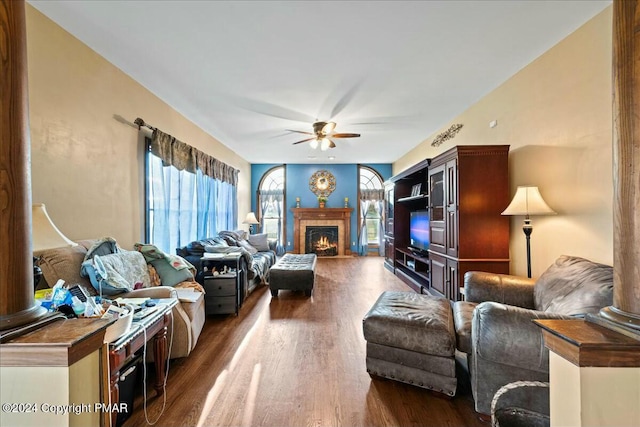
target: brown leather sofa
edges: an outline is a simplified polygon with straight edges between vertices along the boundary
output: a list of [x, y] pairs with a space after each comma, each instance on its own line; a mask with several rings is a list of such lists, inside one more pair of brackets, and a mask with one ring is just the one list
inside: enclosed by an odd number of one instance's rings
[[476, 411], [489, 415], [493, 397], [502, 386], [518, 381], [538, 381], [547, 382], [549, 377], [549, 356], [543, 340], [540, 328], [533, 323], [532, 319], [562, 319], [598, 313], [601, 308], [612, 304], [613, 294], [613, 268], [578, 257], [560, 256], [537, 280], [507, 275], [479, 272], [468, 272], [464, 277], [465, 300], [453, 304], [454, 319], [458, 350], [465, 353]]

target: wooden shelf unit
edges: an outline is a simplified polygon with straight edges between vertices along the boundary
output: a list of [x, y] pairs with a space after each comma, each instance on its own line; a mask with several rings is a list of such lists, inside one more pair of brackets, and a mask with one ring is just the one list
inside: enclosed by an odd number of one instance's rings
[[[498, 273], [509, 273], [509, 218], [501, 215], [509, 200], [508, 163], [509, 145], [489, 145], [485, 146], [456, 146], [433, 158], [425, 160], [392, 177], [386, 184], [385, 191], [387, 196], [385, 242], [385, 265], [413, 289], [418, 292], [442, 296], [455, 301], [463, 298], [460, 289], [463, 285], [463, 278], [466, 271], [477, 270]], [[408, 249], [410, 242], [410, 213], [414, 211], [429, 209], [430, 223], [430, 247], [427, 255], [416, 255]], [[418, 184], [422, 185], [420, 193], [414, 194], [413, 187]]]
[[[430, 159], [426, 159], [389, 179], [385, 184], [385, 195], [387, 199], [385, 211], [386, 216], [385, 241], [385, 265], [410, 287], [417, 292], [424, 292], [429, 289], [428, 258], [415, 255], [408, 249], [410, 243], [409, 234], [410, 212], [418, 210], [427, 210], [428, 197], [428, 170]], [[420, 195], [412, 195], [413, 187], [419, 183], [421, 187]], [[416, 267], [411, 266], [407, 261], [413, 261]]]
[[429, 292], [429, 282], [430, 278], [429, 269], [429, 257], [416, 254], [405, 248], [397, 248], [395, 261], [396, 265], [396, 270], [401, 278], [412, 288], [417, 292], [421, 293], [425, 293]]
[[424, 199], [426, 199], [428, 196], [425, 194], [419, 194], [421, 195], [413, 196], [403, 197], [397, 200], [397, 202], [402, 203], [407, 202], [418, 201]]
[[432, 159], [428, 175], [430, 196], [429, 203], [431, 245], [429, 249], [430, 269], [430, 285], [432, 290], [454, 301], [462, 299], [460, 289], [463, 285], [464, 273], [473, 270], [509, 274], [509, 218], [500, 214], [509, 203], [508, 158], [509, 145], [489, 145], [484, 146], [456, 146]]

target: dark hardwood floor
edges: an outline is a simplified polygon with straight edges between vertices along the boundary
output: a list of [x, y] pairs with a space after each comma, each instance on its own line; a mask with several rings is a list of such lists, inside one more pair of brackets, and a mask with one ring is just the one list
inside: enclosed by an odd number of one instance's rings
[[[171, 362], [166, 391], [166, 407], [157, 424], [161, 426], [403, 426], [483, 426], [473, 409], [473, 401], [468, 393], [459, 393], [452, 400], [417, 387], [370, 377], [365, 368], [365, 341], [362, 334], [362, 318], [383, 290], [411, 290], [383, 267], [382, 258], [374, 257], [355, 258], [319, 259], [313, 297], [307, 298], [301, 293], [281, 291], [278, 298], [272, 298], [266, 287], [260, 287], [247, 299], [238, 316], [209, 316], [195, 349], [189, 357]], [[147, 425], [141, 392], [134, 401], [134, 413], [126, 423], [126, 427]], [[157, 419], [164, 401], [149, 387], [147, 410], [147, 419], [152, 422]]]

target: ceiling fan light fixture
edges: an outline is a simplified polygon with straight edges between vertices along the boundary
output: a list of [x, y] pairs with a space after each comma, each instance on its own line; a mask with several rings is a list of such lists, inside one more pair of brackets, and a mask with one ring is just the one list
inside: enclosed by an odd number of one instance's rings
[[327, 134], [331, 132], [335, 129], [336, 125], [336, 123], [334, 122], [328, 122], [323, 126], [322, 131], [325, 134]]
[[342, 132], [335, 133], [333, 132], [336, 127], [336, 122], [331, 122], [317, 121], [313, 123], [313, 133], [295, 130], [290, 130], [288, 131], [312, 136], [295, 142], [294, 141], [293, 145], [301, 144], [307, 142], [309, 142], [311, 149], [315, 149], [319, 147], [323, 152], [331, 148], [337, 147], [333, 140], [335, 138], [353, 138], [362, 136], [356, 133], [340, 133]]

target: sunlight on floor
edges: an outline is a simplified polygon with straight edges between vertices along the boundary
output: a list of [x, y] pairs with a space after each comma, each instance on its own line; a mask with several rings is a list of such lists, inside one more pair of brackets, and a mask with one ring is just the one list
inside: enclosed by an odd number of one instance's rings
[[[264, 310], [256, 320], [253, 325], [241, 341], [226, 369], [224, 369], [216, 379], [215, 383], [208, 393], [197, 424], [198, 427], [203, 427], [221, 393], [226, 383], [228, 376], [233, 373], [238, 363], [242, 358], [247, 349], [249, 343], [256, 332], [263, 324]], [[247, 404], [244, 412], [242, 425], [250, 426], [255, 405], [255, 400], [258, 388], [261, 366], [258, 362], [254, 367], [249, 390], [247, 397]]]
[[222, 389], [226, 382], [229, 371], [225, 368], [217, 378], [213, 386], [208, 393], [204, 404], [203, 409], [198, 421], [197, 426], [200, 427], [204, 426], [205, 421], [218, 398]]
[[261, 364], [257, 363], [254, 367], [249, 388], [247, 395], [247, 400], [245, 405], [243, 417], [242, 421], [241, 426], [245, 426], [249, 427], [253, 425], [252, 423], [256, 400], [257, 395], [259, 386], [261, 369]]

